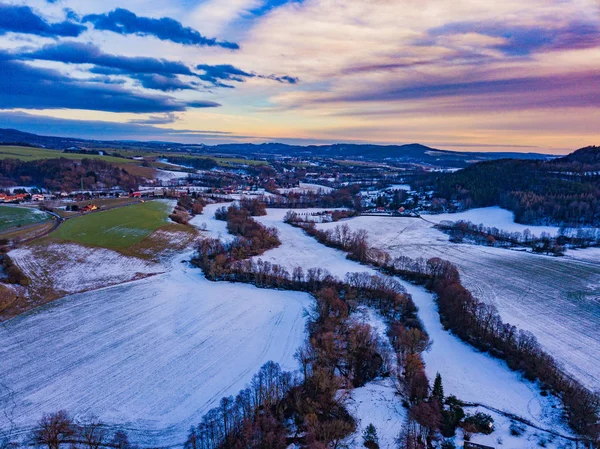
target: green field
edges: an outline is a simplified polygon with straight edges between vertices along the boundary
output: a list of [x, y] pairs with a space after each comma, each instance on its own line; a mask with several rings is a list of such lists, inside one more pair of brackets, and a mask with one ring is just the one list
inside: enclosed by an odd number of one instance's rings
[[100, 159], [110, 163], [116, 163], [120, 164], [127, 163], [133, 163], [136, 161], [116, 157], [108, 156], [90, 155], [70, 153], [64, 153], [59, 150], [51, 150], [39, 148], [11, 146], [0, 146], [0, 159], [15, 158], [20, 160], [27, 161], [62, 158], [61, 157], [73, 160], [92, 159]]
[[141, 241], [154, 231], [168, 223], [168, 216], [172, 210], [172, 205], [164, 201], [152, 201], [148, 202], [90, 214], [69, 219], [49, 236], [57, 239], [89, 245], [115, 249], [124, 249]]
[[48, 215], [37, 210], [27, 208], [8, 206], [0, 206], [0, 232], [26, 225], [40, 223], [49, 219]]

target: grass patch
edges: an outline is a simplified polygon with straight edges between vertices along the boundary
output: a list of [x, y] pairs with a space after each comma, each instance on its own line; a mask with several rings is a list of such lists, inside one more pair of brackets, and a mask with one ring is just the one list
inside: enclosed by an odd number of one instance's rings
[[8, 146], [0, 146], [0, 159], [14, 158], [24, 161], [28, 161], [52, 159], [63, 158], [72, 160], [93, 159], [98, 159], [103, 160], [109, 163], [120, 164], [129, 163], [133, 163], [136, 161], [110, 156], [91, 155], [71, 153], [64, 153], [59, 150], [52, 150], [30, 147]]
[[140, 242], [161, 227], [168, 223], [168, 216], [172, 209], [172, 205], [163, 201], [152, 201], [86, 215], [69, 219], [49, 236], [59, 240], [75, 242], [86, 245], [103, 247], [113, 249], [122, 249], [127, 248]]
[[49, 219], [48, 215], [39, 211], [28, 208], [7, 206], [0, 206], [0, 232], [6, 231], [12, 229], [27, 225], [41, 223]]

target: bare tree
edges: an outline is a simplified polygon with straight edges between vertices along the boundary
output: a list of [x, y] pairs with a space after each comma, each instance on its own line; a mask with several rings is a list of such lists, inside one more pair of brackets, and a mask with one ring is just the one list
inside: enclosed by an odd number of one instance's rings
[[37, 445], [44, 445], [51, 449], [59, 449], [60, 445], [68, 442], [76, 434], [76, 428], [72, 420], [66, 411], [62, 410], [52, 414], [44, 414], [38, 424], [38, 428], [33, 433], [33, 443]]
[[105, 426], [97, 417], [91, 416], [86, 422], [79, 427], [80, 436], [84, 445], [89, 449], [99, 449], [104, 443], [107, 433]]

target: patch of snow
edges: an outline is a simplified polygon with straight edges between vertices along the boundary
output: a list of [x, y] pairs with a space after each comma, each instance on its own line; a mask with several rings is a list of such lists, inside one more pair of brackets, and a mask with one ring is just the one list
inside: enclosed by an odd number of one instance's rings
[[168, 170], [160, 169], [156, 169], [155, 178], [159, 181], [166, 182], [178, 179], [185, 179], [191, 174], [187, 172]]
[[284, 194], [287, 193], [300, 193], [315, 192], [315, 193], [320, 191], [327, 194], [332, 192], [334, 189], [330, 187], [322, 185], [310, 183], [304, 183], [300, 182], [298, 187], [290, 188], [286, 188], [278, 189], [280, 193]]
[[227, 222], [215, 219], [215, 211], [223, 207], [227, 208], [233, 203], [229, 202], [230, 203], [220, 203], [210, 204], [204, 207], [202, 214], [194, 216], [189, 222], [191, 224], [201, 230], [206, 232], [211, 238], [219, 239], [226, 242], [233, 240], [234, 237], [227, 231]]
[[376, 429], [381, 449], [392, 449], [397, 447], [395, 441], [404, 426], [406, 419], [406, 410], [402, 407], [400, 398], [395, 394], [395, 387], [391, 378], [387, 378], [369, 382], [364, 386], [351, 391], [346, 402], [348, 410], [357, 421], [357, 428], [352, 442], [349, 447], [357, 449], [363, 448], [363, 432], [369, 424], [373, 424]]
[[9, 254], [14, 261], [35, 284], [50, 286], [57, 291], [69, 294], [104, 287], [129, 281], [136, 278], [164, 272], [164, 266], [134, 257], [129, 257], [115, 251], [99, 248], [90, 248], [72, 243], [58, 244], [54, 243], [43, 246], [31, 246], [23, 247], [13, 250]]
[[[542, 397], [536, 385], [523, 379], [507, 367], [506, 363], [479, 352], [442, 328], [433, 295], [419, 287], [403, 282], [404, 286], [419, 308], [419, 314], [433, 342], [431, 352], [424, 354], [427, 375], [432, 381], [438, 371], [442, 376], [446, 394], [455, 394], [462, 400], [480, 403], [524, 417], [543, 426], [560, 428], [560, 412], [554, 409], [555, 399]], [[345, 258], [345, 253], [319, 244], [300, 229], [288, 225], [282, 222], [286, 210], [269, 209], [267, 217], [258, 217], [260, 221], [271, 226], [276, 226], [280, 231], [281, 247], [266, 252], [263, 257], [275, 263], [282, 264], [290, 269], [299, 264], [304, 267], [321, 266], [329, 269], [334, 274], [341, 277], [347, 272], [374, 271], [364, 266]], [[380, 235], [376, 223], [381, 220], [375, 220], [367, 228], [381, 239], [385, 239], [386, 235]], [[406, 218], [410, 226], [432, 226], [422, 220]], [[395, 218], [373, 217], [358, 217], [367, 220], [377, 219], [398, 220]], [[317, 225], [321, 227], [332, 227], [335, 223]], [[401, 229], [396, 228], [394, 232], [402, 234]], [[357, 219], [352, 219], [344, 223], [353, 223]], [[372, 316], [369, 321], [375, 321]]]

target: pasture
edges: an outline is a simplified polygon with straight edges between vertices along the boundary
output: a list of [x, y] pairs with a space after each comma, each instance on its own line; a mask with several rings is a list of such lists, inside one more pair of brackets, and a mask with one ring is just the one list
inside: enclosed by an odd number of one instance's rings
[[41, 223], [49, 219], [48, 215], [36, 209], [1, 205], [0, 208], [0, 232], [3, 232], [12, 229], [28, 225]]
[[155, 231], [168, 223], [168, 216], [174, 206], [170, 202], [162, 201], [150, 201], [120, 208], [90, 214], [69, 219], [49, 236], [59, 240], [112, 249], [122, 249], [127, 248], [140, 242]]

